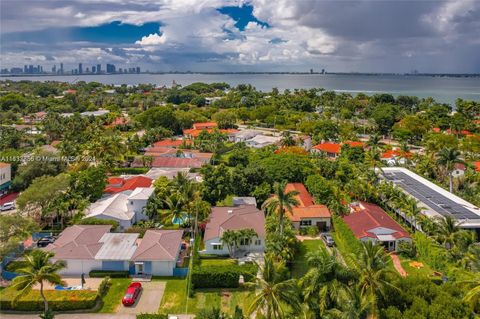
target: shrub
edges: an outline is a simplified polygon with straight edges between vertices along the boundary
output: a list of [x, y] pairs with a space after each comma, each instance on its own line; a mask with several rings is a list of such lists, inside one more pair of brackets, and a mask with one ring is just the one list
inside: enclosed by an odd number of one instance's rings
[[148, 172], [150, 168], [146, 167], [130, 167], [126, 168], [113, 168], [111, 172], [111, 174], [115, 176], [124, 174], [127, 175], [137, 175], [144, 174]]
[[109, 276], [106, 276], [99, 285], [97, 292], [100, 297], [101, 297], [105, 296], [109, 289], [111, 285], [111, 281]]
[[207, 267], [195, 267], [192, 272], [191, 279], [192, 284], [194, 288], [237, 288], [239, 285], [240, 272], [238, 268], [234, 267], [224, 267], [211, 266]]
[[355, 254], [361, 250], [361, 242], [356, 238], [351, 230], [341, 217], [333, 216], [333, 222], [335, 231], [333, 235], [335, 240], [335, 242], [341, 252], [343, 252]]
[[[91, 309], [95, 306], [99, 297], [96, 291], [82, 290], [63, 291], [51, 290], [46, 290], [44, 292], [49, 304], [50, 309], [54, 311], [66, 311], [84, 309]], [[18, 291], [12, 288], [3, 289], [0, 295], [0, 309], [5, 310], [28, 311], [44, 311], [44, 304], [42, 299], [38, 290], [33, 290], [21, 297], [14, 303], [11, 303], [18, 293]]]
[[111, 228], [115, 229], [119, 227], [119, 223], [117, 221], [113, 220], [108, 220], [91, 217], [83, 219], [82, 219], [76, 224], [83, 225], [110, 225], [114, 226]]
[[91, 272], [90, 270], [89, 276], [93, 278], [101, 278], [105, 277], [116, 278], [128, 278], [129, 276], [129, 272], [127, 271], [119, 271], [99, 270], [92, 270]]
[[409, 242], [405, 241], [400, 241], [399, 246], [398, 253], [405, 256], [406, 257], [411, 258], [415, 258], [417, 255], [416, 247], [415, 247], [414, 243]]
[[319, 231], [317, 226], [309, 226], [306, 231], [309, 236], [312, 237], [316, 237], [318, 235]]
[[432, 239], [428, 237], [424, 234], [417, 231], [413, 236], [417, 251], [419, 257], [433, 268], [441, 271], [445, 271], [449, 262], [449, 258], [447, 250], [443, 247], [439, 245]]

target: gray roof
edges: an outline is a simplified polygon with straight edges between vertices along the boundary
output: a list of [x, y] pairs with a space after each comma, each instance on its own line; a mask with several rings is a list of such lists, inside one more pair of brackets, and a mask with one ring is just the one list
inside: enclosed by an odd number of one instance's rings
[[136, 242], [139, 234], [133, 233], [105, 233], [99, 241], [104, 244], [102, 246], [95, 256], [95, 259], [100, 260], [130, 260], [134, 253], [137, 248]]
[[256, 206], [257, 205], [256, 198], [254, 197], [233, 197], [232, 202], [233, 202], [233, 206], [248, 205], [252, 205]]
[[176, 261], [182, 241], [183, 230], [147, 230], [132, 258], [135, 261]]

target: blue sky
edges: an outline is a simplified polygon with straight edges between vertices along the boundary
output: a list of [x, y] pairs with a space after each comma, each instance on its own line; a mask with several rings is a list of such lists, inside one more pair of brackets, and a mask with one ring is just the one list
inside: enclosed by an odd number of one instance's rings
[[153, 71], [307, 71], [311, 68], [318, 70], [324, 68], [331, 71], [386, 72], [408, 72], [415, 69], [424, 72], [480, 72], [480, 1], [470, 0], [444, 1], [382, 1], [358, 0], [352, 1], [276, 0], [60, 0], [1, 0], [0, 59], [1, 67], [21, 66], [25, 64], [41, 64], [47, 67], [61, 63], [70, 68], [81, 62], [85, 65], [101, 63], [111, 63], [125, 67], [138, 65]]

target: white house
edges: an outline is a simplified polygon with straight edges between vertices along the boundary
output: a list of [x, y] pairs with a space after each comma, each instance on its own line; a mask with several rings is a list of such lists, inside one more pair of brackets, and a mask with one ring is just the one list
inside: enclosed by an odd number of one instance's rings
[[258, 130], [248, 129], [244, 129], [246, 130], [240, 130], [236, 132], [229, 134], [229, 141], [238, 143], [240, 142], [244, 142], [258, 135], [262, 135], [262, 131]]
[[248, 242], [241, 243], [238, 250], [245, 253], [254, 252], [263, 252], [265, 248], [265, 217], [263, 212], [257, 209], [255, 205], [242, 205], [234, 207], [213, 207], [206, 226], [204, 236], [205, 250], [199, 253], [210, 254], [225, 255], [229, 254], [228, 248], [222, 243], [221, 238], [224, 231], [231, 230], [252, 229], [257, 233], [257, 237]]
[[135, 268], [135, 273], [139, 274], [159, 276], [172, 276], [178, 260], [179, 260], [182, 241], [183, 230], [147, 230], [132, 258]]
[[11, 185], [11, 164], [7, 163], [0, 162], [0, 195], [7, 192]]
[[148, 200], [155, 190], [151, 187], [147, 188], [143, 187], [139, 187], [132, 191], [126, 191], [105, 197], [90, 205], [87, 210], [86, 218], [92, 217], [101, 219], [114, 220], [119, 222], [120, 228], [125, 229], [130, 228], [133, 224], [142, 220], [147, 220], [148, 218], [143, 211], [147, 204]]
[[110, 233], [111, 225], [75, 225], [65, 229], [54, 243], [48, 245], [45, 250], [55, 253], [54, 260], [64, 260], [67, 265], [60, 273], [64, 275], [75, 275], [87, 274], [93, 270], [128, 271], [132, 275], [147, 275], [172, 276], [177, 261], [180, 255], [183, 230], [147, 230], [142, 240], [137, 233]]
[[269, 136], [261, 135], [256, 135], [256, 136], [252, 138], [245, 141], [246, 145], [250, 147], [256, 148], [260, 148], [271, 145], [277, 144], [281, 141], [282, 137]]

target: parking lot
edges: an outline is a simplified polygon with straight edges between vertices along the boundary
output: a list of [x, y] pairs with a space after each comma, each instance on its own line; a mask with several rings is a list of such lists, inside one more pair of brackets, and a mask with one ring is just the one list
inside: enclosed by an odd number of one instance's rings
[[142, 282], [142, 291], [139, 296], [136, 303], [132, 306], [126, 307], [121, 304], [119, 306], [116, 313], [121, 314], [129, 314], [152, 313], [157, 313], [163, 296], [166, 284], [166, 282], [152, 281], [150, 282]]

